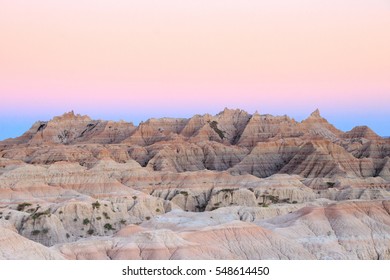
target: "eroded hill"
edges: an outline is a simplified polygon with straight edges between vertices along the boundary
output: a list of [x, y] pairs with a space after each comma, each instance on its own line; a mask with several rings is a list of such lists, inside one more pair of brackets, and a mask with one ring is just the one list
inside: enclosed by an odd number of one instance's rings
[[22, 136], [0, 142], [0, 258], [7, 259], [285, 259], [390, 259], [390, 217], [389, 213], [390, 167], [390, 139], [383, 139], [368, 127], [359, 126], [348, 132], [340, 131], [324, 119], [317, 110], [301, 123], [285, 116], [249, 114], [245, 111], [227, 109], [216, 115], [197, 115], [189, 119], [151, 119], [136, 126], [131, 123], [96, 120], [70, 112], [49, 121], [37, 122]]

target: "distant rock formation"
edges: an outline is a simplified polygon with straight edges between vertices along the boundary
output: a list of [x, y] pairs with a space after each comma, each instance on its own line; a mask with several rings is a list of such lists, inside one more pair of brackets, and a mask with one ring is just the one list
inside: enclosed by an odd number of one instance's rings
[[96, 120], [70, 112], [48, 121], [38, 121], [20, 137], [0, 141], [0, 259], [272, 259], [389, 259], [390, 214], [390, 139], [382, 138], [366, 126], [358, 126], [344, 133], [332, 125], [316, 110], [306, 119], [300, 122], [286, 116], [250, 114], [242, 110], [226, 109], [216, 115], [196, 115], [188, 119], [165, 118], [148, 120], [136, 126], [131, 123]]

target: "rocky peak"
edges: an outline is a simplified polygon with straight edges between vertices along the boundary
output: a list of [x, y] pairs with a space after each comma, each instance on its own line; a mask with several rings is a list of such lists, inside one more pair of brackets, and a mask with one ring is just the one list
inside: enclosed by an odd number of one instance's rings
[[373, 131], [373, 130], [366, 126], [356, 126], [351, 130], [347, 132], [344, 134], [344, 138], [348, 138], [352, 139], [357, 138], [364, 138], [370, 140], [378, 140], [382, 138]]
[[85, 115], [83, 116], [79, 114], [75, 114], [73, 110], [72, 111], [62, 114], [64, 115], [54, 117], [52, 120], [54, 122], [72, 121], [80, 121], [84, 122], [93, 120], [90, 117]]
[[309, 117], [301, 122], [301, 130], [312, 136], [317, 137], [328, 139], [332, 141], [336, 141], [343, 133], [343, 132], [337, 129], [324, 118], [320, 115], [320, 112], [317, 108]]
[[313, 118], [322, 118], [320, 114], [320, 112], [318, 108], [316, 110], [311, 113], [310, 117]]

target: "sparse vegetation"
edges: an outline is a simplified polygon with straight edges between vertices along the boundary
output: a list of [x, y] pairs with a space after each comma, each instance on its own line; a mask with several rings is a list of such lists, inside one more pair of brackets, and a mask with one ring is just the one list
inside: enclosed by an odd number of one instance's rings
[[278, 203], [279, 201], [279, 196], [277, 196], [269, 195], [269, 199], [270, 199], [272, 203]]
[[48, 228], [44, 228], [42, 231], [43, 234], [47, 234], [49, 231], [49, 229]]
[[120, 222], [123, 226], [124, 225], [126, 224], [126, 220], [122, 219], [121, 218]]
[[105, 229], [108, 230], [115, 230], [110, 223], [106, 223], [104, 226]]
[[328, 188], [333, 188], [335, 186], [335, 182], [328, 182], [326, 183]]
[[218, 126], [218, 122], [216, 121], [211, 121], [213, 122], [209, 122], [210, 127], [218, 134], [221, 139], [224, 139], [225, 137], [225, 132], [219, 129]]
[[198, 211], [199, 212], [204, 212], [206, 207], [206, 205], [202, 204], [204, 205], [196, 205], [195, 207]]
[[92, 203], [93, 210], [94, 209], [99, 209], [101, 205], [97, 200], [96, 202]]
[[103, 212], [103, 215], [105, 219], [110, 219], [110, 218], [107, 212]]
[[30, 206], [33, 204], [27, 203], [20, 203], [22, 204], [18, 204], [17, 209], [17, 211], [24, 211], [25, 208]]
[[45, 210], [47, 211], [41, 212], [36, 212], [31, 215], [31, 217], [34, 221], [35, 220], [41, 217], [41, 216], [50, 215], [51, 213], [50, 214], [50, 209]]
[[229, 193], [231, 196], [234, 192], [234, 191], [238, 190], [238, 188], [225, 188], [220, 190], [216, 193], [219, 194], [220, 192]]
[[188, 196], [188, 192], [186, 191], [180, 191], [180, 195], [181, 194], [185, 196]]

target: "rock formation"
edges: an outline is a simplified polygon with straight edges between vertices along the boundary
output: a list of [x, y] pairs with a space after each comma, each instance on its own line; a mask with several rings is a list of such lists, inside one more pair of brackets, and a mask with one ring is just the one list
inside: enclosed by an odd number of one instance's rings
[[38, 121], [22, 136], [0, 142], [0, 258], [5, 259], [390, 259], [390, 192], [390, 139], [382, 138], [366, 126], [359, 126], [347, 132], [340, 131], [324, 119], [318, 109], [300, 123], [286, 116], [251, 114], [244, 111], [227, 109], [216, 115], [197, 115], [189, 119], [150, 119], [136, 126], [131, 123], [96, 120], [70, 112], [48, 121]]

